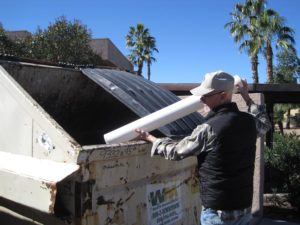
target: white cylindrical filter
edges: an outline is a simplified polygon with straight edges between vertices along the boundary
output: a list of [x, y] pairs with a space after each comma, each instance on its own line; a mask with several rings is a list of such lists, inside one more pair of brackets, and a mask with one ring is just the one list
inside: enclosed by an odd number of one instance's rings
[[137, 137], [138, 135], [135, 130], [139, 128], [149, 132], [165, 125], [176, 120], [185, 116], [198, 110], [201, 106], [200, 96], [194, 96], [192, 95], [175, 103], [157, 111], [139, 119], [121, 127], [104, 135], [104, 139], [107, 144], [119, 143], [128, 141], [133, 139]]
[[234, 91], [232, 92], [237, 93], [237, 90], [236, 85], [240, 87], [243, 87], [243, 84], [241, 78], [237, 75], [235, 75], [234, 78], [234, 84], [235, 88], [234, 86]]

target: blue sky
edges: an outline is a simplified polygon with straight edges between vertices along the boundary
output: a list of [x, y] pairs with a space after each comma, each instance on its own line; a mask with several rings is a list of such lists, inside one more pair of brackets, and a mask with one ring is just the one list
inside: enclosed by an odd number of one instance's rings
[[[205, 73], [220, 70], [239, 75], [252, 84], [250, 60], [245, 53], [240, 53], [228, 30], [224, 30], [224, 24], [230, 21], [229, 13], [233, 11], [234, 4], [245, 0], [154, 0], [150, 1], [130, 0], [42, 0], [29, 0], [25, 1], [15, 0], [0, 0], [1, 9], [0, 20], [5, 30], [27, 30], [34, 33], [38, 27], [44, 29], [57, 18], [63, 15], [69, 20], [78, 19], [91, 30], [93, 38], [110, 38], [125, 56], [129, 53], [125, 45], [125, 38], [130, 26], [134, 26], [138, 23], [142, 23], [150, 29], [150, 34], [156, 38], [159, 53], [153, 56], [158, 60], [152, 64], [151, 80], [160, 83], [198, 83], [202, 80]], [[279, 12], [286, 20], [286, 24], [295, 30], [296, 48], [300, 52], [299, 44], [300, 18], [299, 14], [300, 6], [300, 0], [269, 0], [267, 6]], [[260, 56], [259, 74], [261, 83], [266, 83], [266, 65], [264, 59]], [[143, 73], [146, 78], [146, 67], [145, 67]]]

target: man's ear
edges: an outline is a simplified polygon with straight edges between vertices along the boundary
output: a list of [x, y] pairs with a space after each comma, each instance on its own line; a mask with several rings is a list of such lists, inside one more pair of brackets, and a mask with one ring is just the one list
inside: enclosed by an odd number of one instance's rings
[[228, 93], [226, 92], [222, 92], [221, 95], [221, 100], [223, 100], [227, 99]]
[[230, 100], [231, 99], [230, 95], [232, 95], [228, 92], [225, 92], [225, 91], [221, 93], [221, 100], [222, 102], [226, 102]]

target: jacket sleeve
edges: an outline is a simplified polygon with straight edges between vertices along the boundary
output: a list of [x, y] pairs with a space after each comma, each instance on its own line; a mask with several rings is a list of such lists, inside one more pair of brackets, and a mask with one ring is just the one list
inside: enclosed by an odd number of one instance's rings
[[248, 112], [254, 116], [256, 120], [256, 126], [257, 132], [259, 136], [264, 135], [268, 132], [267, 131], [271, 128], [271, 123], [269, 119], [267, 114], [265, 105], [263, 105], [251, 104], [249, 107]]
[[216, 136], [213, 132], [211, 127], [205, 123], [198, 126], [194, 130], [191, 135], [186, 137], [180, 141], [176, 141], [168, 138], [157, 139], [153, 144], [151, 152], [151, 156], [158, 155], [162, 156], [166, 159], [171, 160], [180, 160], [185, 158], [189, 156], [194, 156], [198, 155], [204, 151], [210, 151], [215, 143]]

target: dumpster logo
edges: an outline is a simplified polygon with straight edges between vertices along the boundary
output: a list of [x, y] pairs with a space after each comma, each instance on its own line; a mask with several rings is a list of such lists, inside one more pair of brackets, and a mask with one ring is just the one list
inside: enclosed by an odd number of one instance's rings
[[171, 201], [169, 200], [177, 199], [178, 197], [178, 195], [176, 187], [172, 188], [166, 188], [155, 190], [157, 191], [150, 192], [150, 199], [152, 206], [157, 206], [155, 205], [160, 204], [166, 201]]
[[154, 225], [171, 224], [181, 219], [182, 215], [181, 205], [180, 198], [180, 193], [179, 189], [175, 184], [166, 186], [165, 184], [156, 184], [147, 186], [148, 208], [148, 224]]

